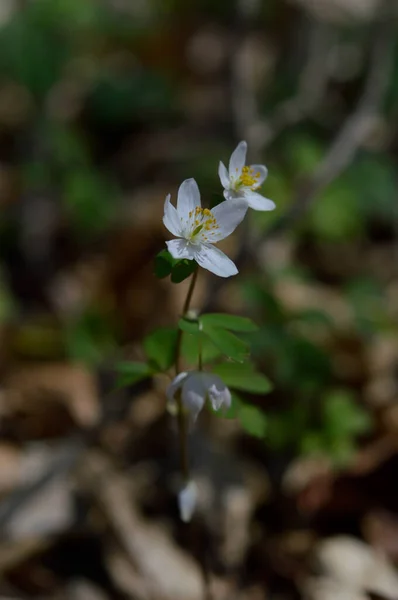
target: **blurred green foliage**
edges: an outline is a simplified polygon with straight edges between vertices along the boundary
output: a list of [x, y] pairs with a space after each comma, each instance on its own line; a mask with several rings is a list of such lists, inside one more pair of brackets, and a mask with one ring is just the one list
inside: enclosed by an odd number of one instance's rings
[[77, 317], [69, 319], [64, 328], [64, 342], [67, 356], [73, 361], [85, 364], [91, 367], [96, 367], [100, 366], [105, 357], [110, 355], [116, 349], [116, 342], [114, 328], [112, 323], [107, 314], [100, 310], [91, 308]]

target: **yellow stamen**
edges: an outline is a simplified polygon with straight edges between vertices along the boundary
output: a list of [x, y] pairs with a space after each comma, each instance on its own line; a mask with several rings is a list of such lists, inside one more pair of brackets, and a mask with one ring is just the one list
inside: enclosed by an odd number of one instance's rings
[[255, 173], [253, 168], [246, 166], [242, 168], [242, 172], [237, 182], [237, 186], [244, 186], [253, 189], [258, 187], [258, 179], [261, 177], [259, 172]]
[[189, 217], [192, 221], [193, 230], [189, 238], [192, 239], [199, 235], [202, 232], [203, 239], [205, 240], [209, 239], [204, 235], [204, 232], [210, 232], [219, 228], [217, 221], [210, 210], [206, 208], [196, 207], [195, 210], [189, 213]]

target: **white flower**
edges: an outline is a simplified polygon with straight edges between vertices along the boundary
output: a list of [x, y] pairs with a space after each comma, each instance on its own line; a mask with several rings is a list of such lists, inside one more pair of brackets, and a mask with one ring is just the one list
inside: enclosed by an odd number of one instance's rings
[[185, 408], [191, 415], [194, 422], [202, 409], [208, 397], [214, 410], [219, 410], [222, 406], [229, 408], [231, 404], [231, 393], [220, 377], [211, 373], [199, 371], [193, 371], [191, 372], [183, 372], [177, 375], [169, 386], [166, 392], [169, 402], [175, 403], [175, 396], [177, 391], [181, 390], [181, 399]]
[[191, 479], [180, 491], [178, 495], [178, 502], [181, 520], [184, 522], [189, 522], [191, 519], [195, 509], [197, 501], [197, 488], [195, 483]]
[[165, 199], [163, 223], [168, 230], [179, 239], [168, 241], [167, 246], [170, 253], [175, 259], [193, 259], [202, 267], [221, 277], [227, 277], [235, 275], [238, 271], [234, 263], [221, 251], [213, 246], [213, 243], [217, 243], [232, 233], [244, 218], [248, 206], [246, 201], [242, 199], [236, 199], [232, 201], [224, 201], [211, 210], [201, 208], [200, 193], [196, 181], [192, 179], [186, 179], [181, 185], [178, 191], [177, 202], [177, 209], [170, 203], [170, 194]]
[[257, 165], [245, 166], [247, 149], [247, 142], [241, 141], [231, 155], [229, 163], [229, 172], [221, 161], [219, 164], [219, 175], [221, 183], [224, 188], [224, 197], [230, 201], [237, 198], [244, 198], [250, 207], [255, 210], [266, 211], [273, 210], [276, 204], [271, 200], [264, 197], [255, 190], [258, 190], [267, 177], [268, 172], [265, 166], [261, 165]]

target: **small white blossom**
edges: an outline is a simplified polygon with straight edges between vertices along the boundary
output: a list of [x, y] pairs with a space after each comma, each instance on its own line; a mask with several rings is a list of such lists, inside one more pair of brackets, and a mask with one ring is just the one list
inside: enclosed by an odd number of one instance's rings
[[197, 488], [195, 483], [191, 479], [180, 491], [178, 495], [178, 502], [181, 520], [186, 523], [190, 521], [195, 510], [197, 502]]
[[214, 410], [218, 410], [223, 406], [228, 409], [231, 405], [231, 393], [220, 377], [214, 374], [200, 371], [193, 371], [191, 372], [183, 372], [177, 375], [169, 386], [166, 392], [167, 397], [170, 403], [175, 403], [175, 396], [177, 391], [181, 390], [181, 399], [185, 408], [190, 414], [194, 422], [202, 409], [207, 398], [208, 398]]
[[232, 201], [224, 201], [211, 210], [201, 208], [200, 193], [195, 179], [187, 179], [181, 185], [178, 191], [177, 202], [177, 209], [170, 203], [170, 194], [165, 199], [163, 223], [166, 227], [177, 239], [166, 242], [170, 254], [177, 259], [187, 259], [194, 260], [202, 267], [221, 277], [227, 277], [235, 275], [238, 271], [234, 263], [221, 251], [212, 245], [222, 240], [232, 233], [244, 218], [248, 206], [246, 200], [239, 198]]
[[221, 183], [224, 188], [224, 197], [230, 201], [234, 199], [241, 198], [245, 199], [250, 207], [255, 210], [264, 211], [269, 211], [275, 209], [275, 203], [271, 200], [264, 197], [257, 191], [265, 180], [268, 173], [267, 168], [263, 165], [257, 165], [245, 166], [247, 150], [247, 142], [241, 141], [231, 155], [229, 163], [229, 171], [221, 161], [219, 164], [219, 175]]

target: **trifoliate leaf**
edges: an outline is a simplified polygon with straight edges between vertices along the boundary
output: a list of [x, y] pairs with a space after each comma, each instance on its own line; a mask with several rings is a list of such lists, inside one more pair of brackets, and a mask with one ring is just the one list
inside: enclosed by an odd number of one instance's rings
[[222, 355], [221, 351], [213, 344], [213, 342], [203, 334], [191, 334], [184, 331], [182, 339], [182, 355], [188, 364], [197, 367], [199, 360], [199, 352], [201, 353], [202, 359], [202, 363], [206, 364], [213, 361]]
[[191, 334], [199, 334], [199, 321], [197, 320], [189, 319], [185, 317], [184, 317], [179, 320], [178, 326], [181, 330]]
[[166, 249], [159, 252], [155, 258], [155, 275], [160, 279], [167, 277], [172, 271], [173, 267], [177, 262]]
[[256, 394], [267, 394], [272, 390], [273, 386], [266, 376], [255, 371], [250, 363], [239, 364], [227, 363], [222, 363], [224, 364], [214, 365], [213, 372], [221, 377], [225, 384], [229, 387], [243, 391]]
[[171, 367], [175, 359], [177, 344], [178, 330], [173, 328], [161, 328], [146, 336], [143, 343], [145, 352], [148, 358], [159, 370], [164, 371]]
[[197, 263], [192, 260], [183, 259], [185, 260], [178, 261], [176, 265], [173, 268], [171, 274], [171, 281], [174, 283], [179, 283], [187, 278], [194, 272], [197, 267]]
[[249, 354], [249, 346], [239, 338], [230, 332], [220, 328], [203, 324], [203, 331], [211, 340], [218, 349], [226, 356], [237, 362], [244, 362], [247, 358]]
[[208, 325], [214, 327], [218, 327], [237, 332], [253, 332], [258, 330], [257, 326], [251, 319], [244, 317], [234, 315], [218, 313], [203, 314], [200, 319], [204, 326]]
[[164, 278], [171, 274], [171, 281], [174, 283], [179, 283], [191, 275], [197, 266], [196, 262], [187, 259], [179, 260], [172, 257], [168, 250], [165, 249], [160, 251], [155, 258], [155, 275], [160, 279]]

